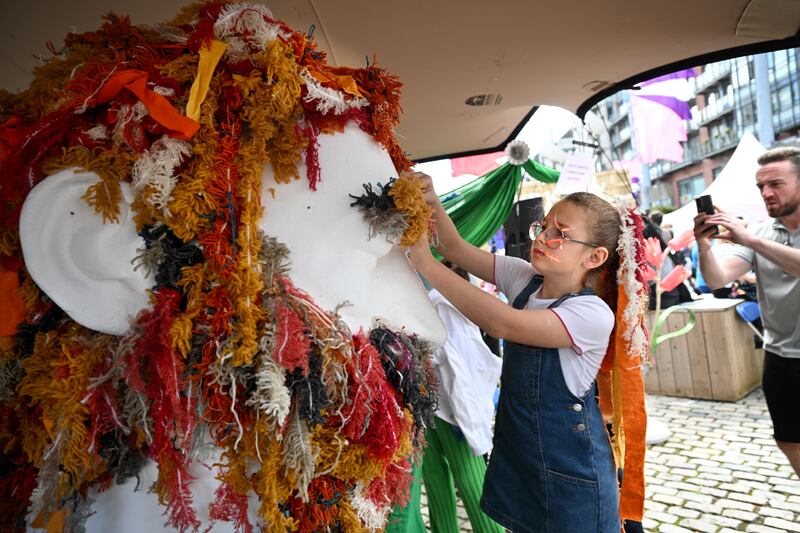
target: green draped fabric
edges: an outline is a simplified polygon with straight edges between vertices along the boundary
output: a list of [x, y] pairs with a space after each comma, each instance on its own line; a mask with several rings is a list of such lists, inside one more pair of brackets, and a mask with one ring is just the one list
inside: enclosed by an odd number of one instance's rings
[[508, 216], [512, 208], [523, 177], [522, 168], [528, 174], [539, 181], [546, 183], [555, 183], [561, 173], [530, 159], [520, 166], [506, 163], [500, 167], [440, 197], [445, 210], [453, 221], [460, 235], [468, 242], [476, 246], [483, 246], [500, 228]]

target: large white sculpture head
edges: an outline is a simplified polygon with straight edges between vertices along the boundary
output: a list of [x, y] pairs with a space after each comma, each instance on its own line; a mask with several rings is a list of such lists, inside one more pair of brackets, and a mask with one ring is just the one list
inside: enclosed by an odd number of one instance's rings
[[[309, 293], [323, 309], [337, 310], [352, 331], [368, 330], [377, 322], [418, 335], [436, 345], [443, 343], [445, 331], [422, 286], [401, 250], [381, 235], [369, 237], [369, 226], [360, 212], [350, 205], [365, 183], [385, 182], [398, 174], [386, 152], [374, 139], [352, 124], [343, 132], [319, 137], [319, 156], [322, 179], [314, 192], [307, 186], [305, 163], [299, 163], [300, 179], [287, 184], [276, 183], [273, 168], [265, 166], [261, 198], [265, 208], [259, 224], [263, 232], [288, 246], [291, 264], [290, 276], [295, 285]], [[123, 183], [119, 223], [106, 223], [83, 198], [87, 189], [100, 180], [96, 174], [72, 167], [57, 173], [40, 182], [25, 199], [20, 220], [20, 236], [27, 269], [38, 286], [75, 321], [94, 331], [124, 336], [136, 315], [148, 305], [147, 290], [154, 286], [154, 275], [136, 261], [146, 243], [137, 233], [131, 208], [133, 193], [129, 184]]]
[[[97, 32], [70, 36], [60, 57], [40, 72], [42, 79], [16, 98], [1, 101], [0, 170], [0, 272], [17, 272], [22, 292], [0, 288], [25, 314], [14, 343], [4, 342], [0, 386], [0, 436], [35, 491], [25, 495], [30, 524], [101, 531], [232, 530], [249, 521], [271, 530], [381, 528], [391, 507], [407, 496], [412, 458], [436, 409], [430, 349], [444, 340], [445, 331], [402, 251], [380, 234], [371, 238], [369, 222], [351, 204], [367, 184], [386, 183], [410, 167], [391, 132], [399, 117], [399, 81], [374, 65], [364, 69], [331, 68], [309, 38], [276, 21], [263, 5], [213, 3], [187, 7], [174, 22], [154, 28], [134, 27], [114, 16]], [[27, 437], [6, 442], [15, 432]]]

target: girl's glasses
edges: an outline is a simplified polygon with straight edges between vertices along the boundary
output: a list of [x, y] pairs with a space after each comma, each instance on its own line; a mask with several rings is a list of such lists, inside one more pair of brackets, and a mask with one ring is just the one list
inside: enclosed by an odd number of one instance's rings
[[558, 226], [556, 221], [551, 225], [543, 226], [541, 222], [535, 222], [530, 225], [529, 230], [529, 235], [532, 241], [536, 239], [540, 234], [544, 233], [544, 244], [551, 249], [558, 249], [563, 248], [564, 241], [579, 243], [594, 248], [599, 246], [582, 240], [571, 238], [565, 235], [563, 231]]

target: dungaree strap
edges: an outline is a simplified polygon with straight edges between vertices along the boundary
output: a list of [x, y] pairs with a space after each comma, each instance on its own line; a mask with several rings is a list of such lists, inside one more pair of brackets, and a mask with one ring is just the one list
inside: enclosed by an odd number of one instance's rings
[[[526, 286], [517, 296], [514, 300], [512, 305], [514, 309], [524, 309], [531, 295], [540, 287], [543, 282], [543, 276], [540, 274], [536, 274], [531, 279]], [[557, 307], [570, 297], [592, 295], [596, 293], [590, 288], [584, 288], [579, 291], [574, 293], [569, 293], [562, 296], [547, 307], [549, 309]]]
[[543, 281], [543, 276], [539, 274], [535, 274], [531, 279], [523, 290], [516, 297], [512, 305], [514, 309], [524, 309], [530, 297], [541, 285]]
[[565, 294], [554, 302], [550, 304], [547, 308], [550, 309], [557, 307], [561, 304], [566, 300], [573, 297], [578, 296], [582, 296], [593, 295], [596, 293], [590, 288], [584, 288], [577, 292]]

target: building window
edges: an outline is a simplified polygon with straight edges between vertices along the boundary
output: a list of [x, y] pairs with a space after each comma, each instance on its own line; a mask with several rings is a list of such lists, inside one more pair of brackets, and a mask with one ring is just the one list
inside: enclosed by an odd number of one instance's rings
[[679, 204], [681, 206], [685, 205], [701, 194], [705, 189], [705, 180], [703, 174], [699, 174], [685, 179], [678, 182]]

